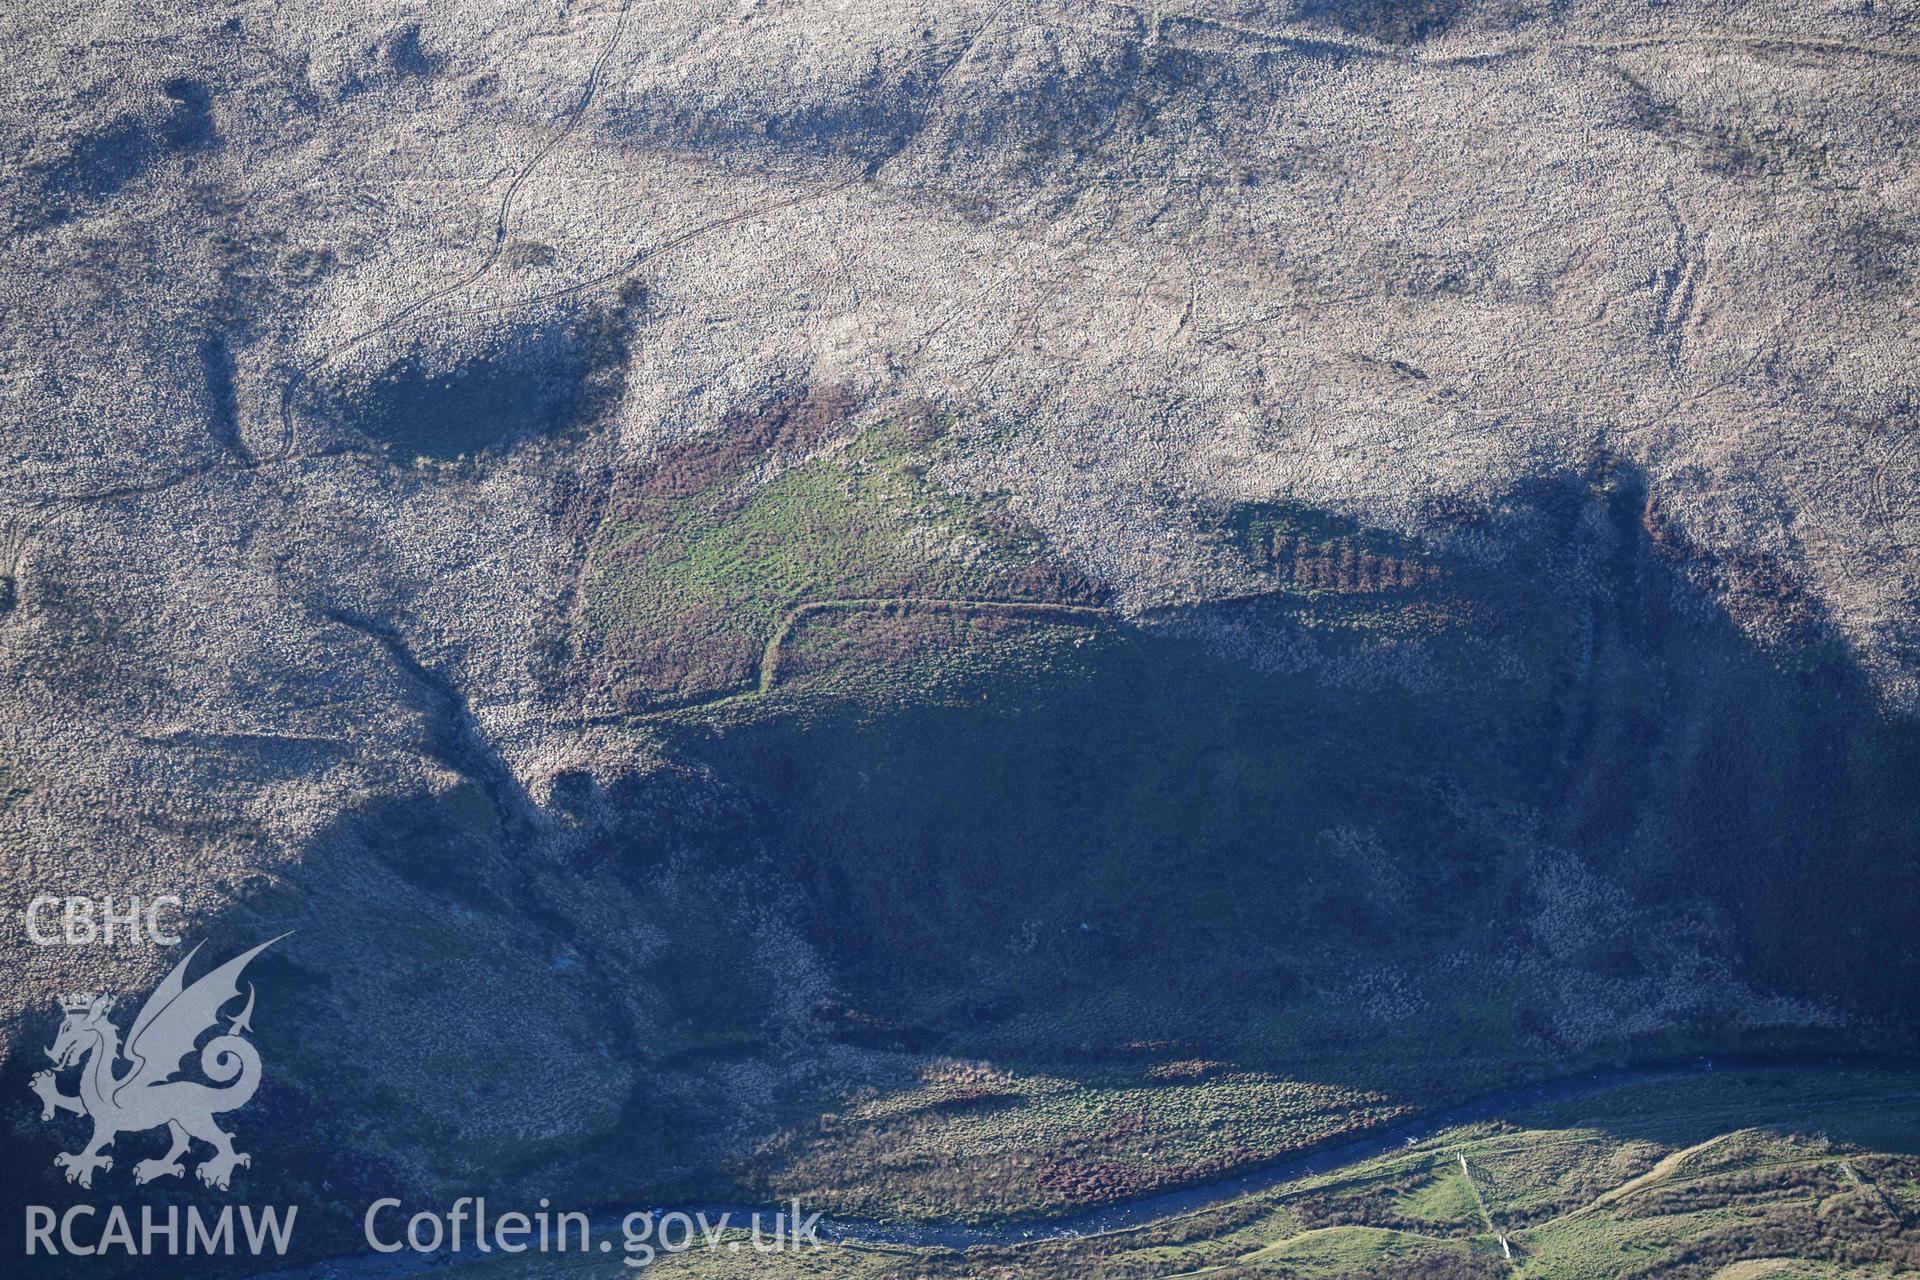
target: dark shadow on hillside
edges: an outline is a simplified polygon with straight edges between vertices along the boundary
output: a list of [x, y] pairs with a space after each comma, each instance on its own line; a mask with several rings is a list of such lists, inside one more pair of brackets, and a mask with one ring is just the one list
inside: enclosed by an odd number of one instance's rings
[[220, 141], [213, 109], [213, 92], [204, 82], [179, 76], [161, 83], [159, 98], [145, 100], [73, 138], [58, 158], [25, 172], [19, 230], [59, 226], [87, 214], [171, 158], [217, 147]]
[[414, 340], [373, 370], [328, 371], [307, 397], [307, 409], [334, 430], [378, 446], [397, 462], [444, 461], [481, 456], [530, 439], [563, 435], [587, 427], [619, 399], [628, 363], [627, 339], [640, 293], [630, 288], [610, 307], [587, 306], [571, 314], [509, 325], [458, 342]]
[[[1466, 559], [1302, 512], [1237, 512], [1234, 535], [1270, 565], [1280, 591], [1261, 599], [1162, 614], [1107, 639], [1095, 656], [980, 691], [964, 705], [912, 705], [877, 715], [857, 706], [687, 739], [684, 748], [750, 799], [756, 829], [724, 843], [778, 849], [809, 904], [802, 917], [864, 1026], [895, 1026], [902, 1045], [964, 1053], [1038, 1054], [1157, 1038], [1254, 1058], [1282, 1055], [1261, 1030], [1343, 974], [1396, 966], [1409, 974], [1438, 973], [1461, 948], [1618, 983], [1648, 979], [1681, 960], [1761, 988], [1885, 1015], [1904, 1009], [1916, 990], [1920, 822], [1901, 785], [1920, 764], [1920, 734], [1881, 715], [1870, 689], [1786, 577], [1762, 561], [1719, 561], [1677, 541], [1636, 474], [1543, 480], [1458, 531], [1501, 540], [1497, 556]], [[1583, 1046], [1550, 995], [1511, 988], [1507, 1044], [1550, 1054]], [[1711, 575], [1734, 606], [1791, 623], [1793, 648], [1759, 653], [1685, 575]], [[1671, 1011], [1668, 1031], [1693, 1038], [1738, 1034], [1739, 1010], [1713, 1007], [1732, 987]], [[1361, 1051], [1396, 1032], [1393, 1020], [1320, 1026], [1317, 1044]], [[1082, 1034], [1046, 1043], [1066, 1010]]]
[[[1321, 512], [1269, 506], [1224, 513], [1220, 533], [1274, 584], [1261, 597], [1154, 615], [1023, 668], [915, 700], [906, 668], [873, 699], [791, 699], [788, 713], [686, 728], [674, 750], [726, 803], [692, 826], [612, 823], [583, 845], [583, 857], [643, 886], [668, 863], [689, 876], [778, 872], [783, 912], [824, 962], [834, 987], [816, 1004], [817, 1029], [847, 1047], [1022, 1064], [1096, 1085], [1140, 1086], [1209, 1060], [1426, 1103], [1607, 1060], [1905, 1044], [1916, 975], [1916, 813], [1898, 785], [1920, 762], [1916, 726], [1886, 717], [1813, 603], [1778, 566], [1755, 554], [1715, 555], [1686, 542], [1633, 469], [1600, 463], [1591, 474], [1541, 478], [1489, 509], [1436, 512], [1431, 542], [1420, 544]], [[1778, 643], [1758, 649], [1725, 610]]]
[[[800, 166], [876, 175], [902, 157], [903, 193], [942, 200], [967, 219], [983, 219], [1022, 208], [1043, 191], [1064, 202], [1098, 184], [1165, 181], [1196, 189], [1279, 178], [1290, 169], [1286, 157], [1263, 157], [1254, 176], [1226, 104], [1245, 103], [1286, 73], [1268, 64], [1211, 56], [1180, 37], [1191, 24], [1203, 43], [1221, 29], [1201, 19], [1157, 14], [1153, 25], [1083, 32], [1070, 47], [1025, 42], [1019, 22], [992, 19], [975, 31], [949, 33], [949, 42], [893, 73], [849, 83], [824, 79], [798, 88], [784, 80], [746, 80], [724, 96], [657, 87], [617, 104], [604, 127], [608, 146], [673, 147], [727, 165], [765, 165], [784, 172]], [[1294, 34], [1263, 39], [1332, 69], [1358, 54], [1305, 25]], [[1017, 85], [981, 71], [1010, 61], [1022, 67]]]
[[1469, 10], [1468, 0], [1301, 0], [1294, 7], [1292, 18], [1297, 21], [1328, 25], [1348, 34], [1369, 38], [1393, 45], [1409, 45], [1445, 33]]
[[[445, 790], [352, 812], [213, 931], [208, 952], [224, 956], [290, 927], [300, 931], [259, 962], [257, 1030], [269, 1086], [233, 1126], [256, 1157], [244, 1195], [312, 1205], [300, 1244], [308, 1256], [350, 1249], [369, 1198], [462, 1189], [605, 1204], [756, 1186], [755, 1137], [807, 1126], [857, 1085], [883, 1094], [915, 1085], [914, 1052], [991, 1060], [1099, 1086], [1142, 1087], [1225, 1064], [1427, 1104], [1612, 1057], [1905, 1043], [1916, 986], [1920, 827], [1905, 781], [1920, 767], [1920, 732], [1884, 715], [1811, 604], [1767, 561], [1713, 556], [1684, 541], [1628, 468], [1531, 483], [1492, 510], [1440, 513], [1421, 544], [1318, 512], [1271, 506], [1221, 513], [1221, 534], [1273, 587], [1256, 598], [1089, 626], [1014, 669], [989, 663], [921, 698], [912, 654], [879, 671], [886, 698], [810, 694], [800, 678], [751, 715], [682, 723], [658, 772], [617, 784], [570, 772], [553, 780], [540, 819], [466, 720], [458, 691], [395, 654], [418, 688], [424, 751], [463, 780]], [[12, 1030], [0, 1095], [21, 1158], [0, 1169], [0, 1195], [15, 1205], [76, 1199], [48, 1162], [78, 1140], [77, 1120], [42, 1126], [25, 1083], [58, 1018], [51, 1010]], [[1780, 992], [1880, 1020], [1843, 1031], [1765, 1001]], [[1790, 645], [1763, 652], [1703, 597], [1697, 580]], [[953, 1104], [962, 1118], [1019, 1107], [991, 1091]], [[153, 1201], [116, 1172], [88, 1200]], [[128, 1168], [157, 1139], [139, 1134], [118, 1155]], [[341, 620], [391, 648], [377, 621]]]

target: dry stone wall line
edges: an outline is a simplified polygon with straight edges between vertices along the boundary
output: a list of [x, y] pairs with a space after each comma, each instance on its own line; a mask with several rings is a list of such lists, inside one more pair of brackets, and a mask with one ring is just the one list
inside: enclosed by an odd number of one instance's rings
[[742, 684], [720, 691], [635, 712], [582, 713], [581, 727], [636, 724], [694, 711], [737, 704], [769, 695], [778, 684], [781, 654], [796, 628], [808, 618], [824, 614], [886, 611], [892, 609], [964, 614], [976, 613], [1092, 626], [1119, 620], [1119, 611], [1101, 606], [1061, 604], [1052, 602], [936, 597], [874, 597], [804, 601], [782, 612], [751, 677]]

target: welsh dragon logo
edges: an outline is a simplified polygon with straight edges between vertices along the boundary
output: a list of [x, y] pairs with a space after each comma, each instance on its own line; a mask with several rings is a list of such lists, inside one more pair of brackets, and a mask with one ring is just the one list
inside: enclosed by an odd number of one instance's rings
[[[113, 1159], [102, 1152], [122, 1133], [166, 1126], [172, 1145], [163, 1157], [139, 1161], [132, 1170], [136, 1184], [185, 1173], [181, 1159], [195, 1139], [214, 1147], [214, 1154], [200, 1162], [195, 1173], [207, 1186], [228, 1189], [235, 1166], [250, 1166], [250, 1155], [234, 1150], [233, 1135], [217, 1126], [214, 1116], [243, 1107], [256, 1092], [262, 1071], [258, 1052], [246, 1038], [255, 1000], [249, 983], [245, 1008], [199, 1050], [200, 1071], [214, 1084], [175, 1078], [205, 1032], [216, 1028], [223, 1008], [239, 996], [238, 979], [248, 962], [279, 939], [274, 937], [187, 984], [184, 975], [199, 946], [180, 961], [141, 1007], [122, 1047], [119, 1031], [107, 1017], [114, 1000], [110, 995], [68, 997], [63, 1003], [65, 1017], [49, 1055], [56, 1069], [35, 1074], [29, 1085], [43, 1102], [42, 1120], [52, 1119], [59, 1110], [85, 1115], [93, 1121], [92, 1137], [80, 1151], [54, 1157], [69, 1181], [90, 1188], [95, 1170], [111, 1170]], [[78, 1095], [60, 1094], [55, 1073], [77, 1065], [81, 1067]]]

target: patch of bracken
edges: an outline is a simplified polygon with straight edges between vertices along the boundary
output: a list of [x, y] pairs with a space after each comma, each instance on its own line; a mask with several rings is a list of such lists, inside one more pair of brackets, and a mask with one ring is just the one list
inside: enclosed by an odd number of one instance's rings
[[1338, 518], [1284, 504], [1261, 503], [1242, 506], [1230, 514], [1227, 525], [1253, 566], [1273, 575], [1282, 586], [1302, 591], [1365, 595], [1408, 592], [1439, 582], [1443, 573], [1434, 558], [1412, 542]]
[[791, 461], [832, 438], [859, 406], [854, 393], [844, 386], [808, 386], [785, 392], [754, 409], [731, 412], [723, 418], [718, 432], [692, 440], [648, 465], [616, 472], [611, 487], [612, 511], [623, 518], [656, 517], [671, 509], [656, 501], [682, 499], [703, 492], [718, 481], [765, 461]]
[[1764, 551], [1741, 549], [1718, 552], [1697, 544], [1649, 490], [1642, 510], [1642, 525], [1650, 551], [1699, 581], [1718, 597], [1730, 617], [1752, 635], [1769, 644], [1816, 646], [1826, 626], [1818, 605], [1789, 570]]

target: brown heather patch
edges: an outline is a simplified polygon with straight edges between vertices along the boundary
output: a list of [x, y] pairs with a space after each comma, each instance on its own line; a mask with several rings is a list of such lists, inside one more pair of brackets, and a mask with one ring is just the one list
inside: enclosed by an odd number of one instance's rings
[[1795, 578], [1776, 561], [1763, 553], [1740, 551], [1722, 557], [1720, 586], [1728, 602], [1729, 611], [1737, 620], [1756, 622], [1764, 634], [1796, 635], [1808, 637], [1819, 628], [1819, 611]]
[[1130, 1198], [1153, 1185], [1150, 1173], [1126, 1162], [1108, 1157], [1084, 1156], [1053, 1161], [1041, 1166], [1036, 1181], [1041, 1188], [1063, 1202], [1085, 1204], [1108, 1202]]
[[1105, 603], [1107, 595], [1076, 568], [1051, 556], [1043, 559], [1011, 566], [998, 575], [999, 598], [1061, 604], [1100, 605]]
[[1722, 600], [1729, 616], [1751, 633], [1771, 641], [1812, 642], [1821, 628], [1820, 610], [1795, 577], [1770, 554], [1752, 550], [1717, 552], [1698, 545], [1649, 491], [1643, 508], [1641, 524], [1653, 553], [1670, 563], [1699, 572]]
[[610, 512], [617, 518], [640, 520], [645, 518], [664, 519], [671, 511], [671, 500], [690, 498], [767, 460], [792, 461], [832, 439], [860, 406], [850, 388], [832, 385], [790, 391], [753, 410], [734, 411], [724, 416], [717, 431], [686, 442], [652, 463], [618, 470], [613, 476], [609, 492]]
[[730, 611], [723, 605], [711, 602], [679, 601], [673, 615], [674, 629], [658, 643], [634, 645], [621, 651], [618, 662], [601, 665], [605, 685], [593, 691], [594, 702], [616, 707], [644, 707], [658, 702], [662, 689], [693, 693], [742, 685], [751, 680], [758, 667], [762, 646], [756, 637], [727, 626]]
[[1357, 594], [1374, 594], [1413, 590], [1441, 577], [1438, 567], [1415, 559], [1373, 553], [1348, 537], [1319, 541], [1277, 532], [1263, 546], [1266, 559], [1281, 580], [1298, 589]]
[[1700, 553], [1684, 528], [1661, 507], [1655, 494], [1649, 489], [1643, 506], [1641, 524], [1651, 547], [1656, 554], [1671, 562], [1683, 563], [1697, 558]]
[[565, 473], [556, 479], [549, 500], [549, 513], [559, 534], [573, 542], [583, 544], [590, 538], [599, 521], [605, 482], [603, 475], [587, 476]]

